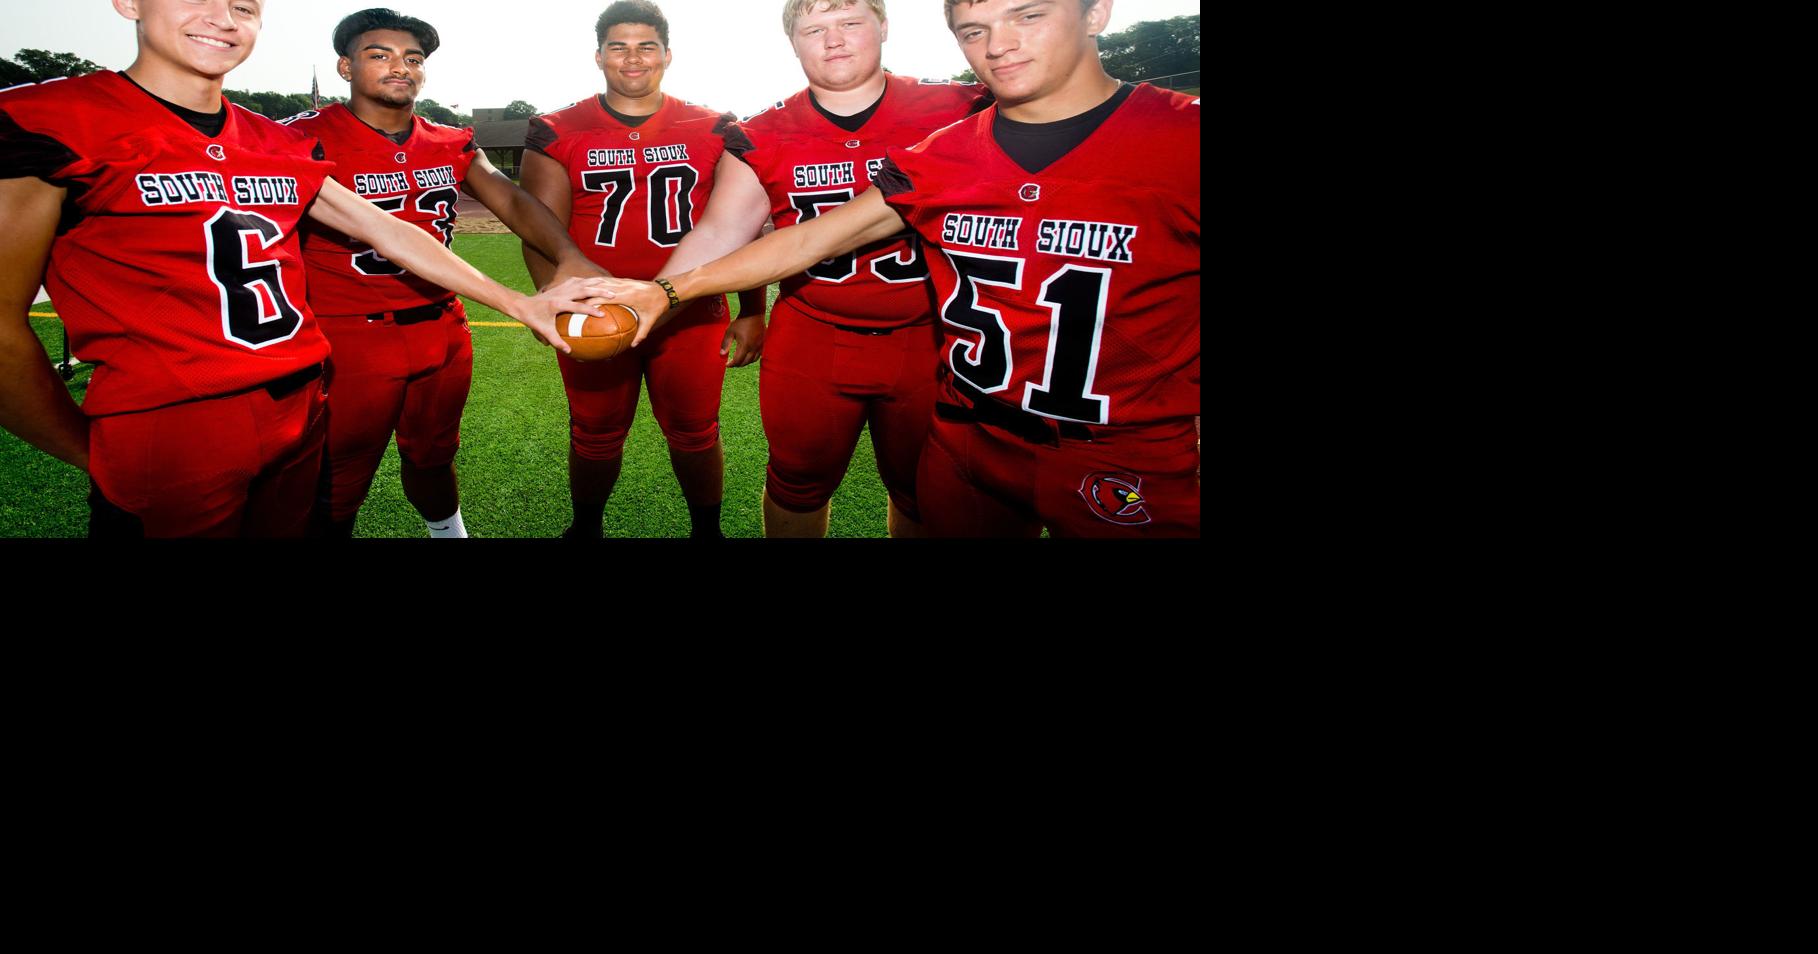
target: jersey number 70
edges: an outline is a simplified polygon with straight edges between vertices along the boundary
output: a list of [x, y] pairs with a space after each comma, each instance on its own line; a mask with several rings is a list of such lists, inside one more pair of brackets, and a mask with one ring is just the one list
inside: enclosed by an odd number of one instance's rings
[[[698, 172], [689, 164], [673, 164], [654, 167], [647, 175], [645, 185], [653, 198], [648, 203], [648, 237], [653, 244], [663, 247], [676, 247], [693, 226], [692, 192], [698, 182]], [[629, 168], [582, 172], [581, 178], [585, 191], [606, 193], [596, 238], [596, 245], [614, 247], [626, 203], [637, 187], [634, 170]]]

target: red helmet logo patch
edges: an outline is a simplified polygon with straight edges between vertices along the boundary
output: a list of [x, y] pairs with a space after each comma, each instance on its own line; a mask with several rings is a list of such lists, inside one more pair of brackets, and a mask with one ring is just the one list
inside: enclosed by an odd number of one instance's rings
[[1022, 186], [1019, 192], [1019, 196], [1022, 200], [1032, 202], [1038, 200], [1040, 196], [1040, 186], [1034, 183], [1030, 183]]
[[212, 144], [207, 147], [206, 152], [209, 157], [217, 161], [224, 161], [226, 157], [226, 153], [224, 147], [219, 144]]
[[1097, 472], [1087, 475], [1078, 491], [1098, 518], [1117, 525], [1134, 526], [1150, 523], [1151, 518], [1146, 509], [1146, 499], [1141, 492], [1141, 477], [1126, 473]]

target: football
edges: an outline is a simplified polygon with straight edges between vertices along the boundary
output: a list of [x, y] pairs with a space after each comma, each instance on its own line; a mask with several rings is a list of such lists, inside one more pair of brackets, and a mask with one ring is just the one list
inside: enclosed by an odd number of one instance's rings
[[617, 304], [600, 305], [605, 314], [599, 317], [577, 314], [564, 314], [557, 319], [558, 331], [572, 349], [571, 357], [577, 360], [588, 361], [606, 360], [614, 357], [627, 348], [635, 336], [638, 326], [635, 314], [630, 308]]

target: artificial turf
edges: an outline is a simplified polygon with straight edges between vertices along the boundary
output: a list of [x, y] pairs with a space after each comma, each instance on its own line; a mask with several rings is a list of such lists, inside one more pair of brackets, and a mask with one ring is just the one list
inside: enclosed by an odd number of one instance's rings
[[[555, 537], [571, 520], [566, 478], [567, 408], [553, 352], [515, 322], [509, 327], [474, 326], [475, 376], [462, 427], [462, 446], [457, 458], [464, 522], [474, 537]], [[81, 537], [87, 533], [86, 476], [0, 430], [0, 537]], [[606, 513], [605, 532], [608, 537], [687, 537], [688, 512], [669, 464], [666, 446], [644, 393], [625, 450], [622, 474]], [[767, 450], [758, 407], [758, 364], [726, 372], [720, 421], [726, 466], [722, 528], [727, 537], [761, 537], [761, 499]], [[867, 436], [862, 438], [832, 505], [830, 537], [884, 537], [885, 496]], [[355, 528], [356, 537], [425, 537], [424, 523], [401, 493], [395, 444], [387, 452]], [[529, 292], [530, 284], [515, 235], [461, 234], [454, 251], [502, 284]], [[59, 322], [53, 318], [32, 318], [51, 360], [60, 356]], [[511, 321], [477, 302], [466, 302], [471, 323]], [[71, 383], [72, 396], [81, 401], [90, 369], [84, 364]]]

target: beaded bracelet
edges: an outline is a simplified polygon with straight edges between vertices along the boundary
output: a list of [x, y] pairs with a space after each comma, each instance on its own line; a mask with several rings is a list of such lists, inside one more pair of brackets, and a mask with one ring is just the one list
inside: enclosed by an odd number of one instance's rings
[[670, 308], [679, 308], [682, 302], [671, 284], [668, 280], [662, 278], [658, 278], [653, 281], [660, 286], [665, 292], [668, 297]]

